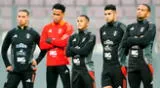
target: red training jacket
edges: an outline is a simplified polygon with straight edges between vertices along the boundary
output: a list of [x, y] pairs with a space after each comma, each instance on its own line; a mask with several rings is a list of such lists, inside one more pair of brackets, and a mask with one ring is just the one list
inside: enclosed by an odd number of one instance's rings
[[[48, 50], [47, 54], [46, 65], [49, 66], [57, 66], [69, 64], [68, 58], [67, 58], [65, 53], [65, 49], [67, 45], [69, 37], [70, 37], [73, 32], [73, 27], [68, 23], [64, 21], [62, 21], [58, 24], [57, 24], [53, 22], [48, 24], [44, 26], [41, 36], [40, 41], [40, 48], [43, 49]], [[51, 44], [48, 44], [46, 41], [47, 38], [52, 38]]]

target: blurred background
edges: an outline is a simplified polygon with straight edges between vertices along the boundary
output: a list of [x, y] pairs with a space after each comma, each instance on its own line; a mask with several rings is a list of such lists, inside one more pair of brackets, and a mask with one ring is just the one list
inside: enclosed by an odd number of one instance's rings
[[[51, 9], [54, 3], [63, 3], [66, 7], [65, 20], [71, 23], [74, 27], [74, 28], [76, 32], [76, 17], [80, 15], [81, 14], [85, 14], [89, 16], [91, 21], [90, 22], [89, 30], [94, 33], [97, 37], [97, 41], [96, 45], [94, 49], [93, 59], [95, 62], [95, 68], [96, 82], [97, 88], [101, 88], [101, 81], [102, 57], [102, 47], [100, 43], [99, 32], [99, 28], [104, 24], [105, 24], [103, 13], [105, 5], [110, 4], [115, 4], [117, 7], [118, 16], [118, 20], [126, 24], [126, 25], [136, 21], [136, 7], [137, 5], [145, 3], [150, 5], [151, 7], [151, 17], [148, 19], [152, 22], [156, 24], [157, 28], [156, 40], [154, 44], [153, 53], [154, 58], [153, 62], [154, 70], [155, 68], [154, 79], [154, 88], [160, 88], [160, 74], [159, 76], [160, 70], [160, 57], [160, 26], [160, 0], [0, 0], [0, 47], [1, 49], [2, 42], [7, 32], [17, 25], [16, 23], [16, 19], [17, 11], [20, 9], [27, 9], [31, 12], [30, 19], [30, 26], [31, 26], [36, 29], [39, 33], [41, 33], [43, 26], [48, 23], [52, 21], [51, 14]], [[46, 88], [46, 73], [45, 60], [44, 58], [40, 64], [39, 63], [35, 84], [35, 88]], [[2, 60], [1, 53], [0, 56], [0, 88], [3, 88], [3, 85], [6, 80], [7, 74], [4, 64]], [[59, 80], [57, 88], [63, 88], [61, 82]], [[35, 52], [35, 58], [36, 56], [39, 51], [38, 47]], [[22, 88], [20, 84], [19, 88]]]

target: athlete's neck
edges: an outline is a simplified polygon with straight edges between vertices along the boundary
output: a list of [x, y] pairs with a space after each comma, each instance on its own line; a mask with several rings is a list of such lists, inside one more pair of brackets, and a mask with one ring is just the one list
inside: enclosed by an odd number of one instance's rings
[[23, 30], [28, 26], [26, 25], [22, 25], [24, 26], [20, 25], [18, 27], [22, 30]]

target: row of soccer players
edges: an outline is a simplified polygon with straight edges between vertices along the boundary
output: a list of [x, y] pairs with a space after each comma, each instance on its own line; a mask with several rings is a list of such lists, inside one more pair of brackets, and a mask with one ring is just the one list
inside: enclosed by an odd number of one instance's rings
[[[19, 10], [17, 17], [18, 26], [9, 31], [6, 36], [3, 42], [2, 49], [1, 53], [8, 73], [8, 79], [3, 88], [16, 88], [21, 80], [24, 88], [33, 88], [34, 81], [37, 68], [37, 66], [44, 56], [47, 54], [46, 61], [47, 71], [46, 69], [47, 88], [56, 88], [58, 76], [60, 75], [64, 88], [96, 88], [94, 73], [94, 63], [92, 60], [92, 55], [93, 51], [96, 41], [96, 36], [92, 33], [88, 31], [88, 28], [90, 20], [87, 15], [81, 15], [77, 17], [77, 32], [73, 33], [73, 29], [72, 25], [65, 21], [64, 22], [65, 6], [62, 4], [58, 3], [53, 6], [52, 10], [53, 22], [45, 25], [40, 36], [33, 28], [28, 26], [29, 24], [29, 11], [25, 9]], [[116, 6], [111, 4], [105, 6], [104, 11], [104, 16], [106, 23], [99, 29], [101, 43], [103, 47], [103, 66], [101, 80], [101, 86], [104, 88], [127, 88], [126, 76], [128, 72], [128, 78], [129, 84], [131, 88], [140, 88], [140, 82], [142, 81], [144, 85], [144, 88], [152, 88], [153, 73], [152, 62], [152, 48], [155, 35], [156, 31], [155, 25], [147, 20], [149, 16], [151, 11], [150, 6], [146, 4], [142, 4], [137, 7], [137, 22], [130, 24], [127, 26], [117, 20]], [[33, 59], [33, 55], [36, 45], [40, 45], [39, 46], [41, 50], [37, 59]], [[72, 63], [72, 71], [71, 82], [70, 79], [70, 72], [67, 66], [69, 63], [68, 58], [71, 57]], [[11, 45], [11, 63], [8, 57], [7, 52], [10, 45]]]

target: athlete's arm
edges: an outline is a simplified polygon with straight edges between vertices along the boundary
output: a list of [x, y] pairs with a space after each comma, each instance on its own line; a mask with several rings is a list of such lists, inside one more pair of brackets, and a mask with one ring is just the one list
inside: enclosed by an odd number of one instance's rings
[[102, 34], [102, 27], [101, 27], [99, 32], [100, 36], [100, 40], [102, 45], [103, 45]]
[[140, 36], [141, 37], [129, 37], [128, 39], [128, 43], [129, 43], [133, 45], [139, 45], [143, 47], [148, 46], [146, 45], [150, 44], [150, 41], [153, 41], [156, 33], [156, 26], [154, 24], [150, 24], [150, 26], [148, 30], [145, 34]]
[[90, 38], [84, 46], [79, 48], [80, 47], [72, 47], [70, 48], [72, 52], [73, 52], [78, 55], [87, 56], [92, 50], [94, 46], [96, 41], [96, 37], [92, 35], [91, 36]]
[[46, 42], [47, 37], [48, 39], [47, 34], [47, 30], [46, 32], [47, 28], [46, 25], [43, 29], [40, 39], [39, 46], [40, 44], [40, 49], [44, 49], [47, 50], [53, 48], [53, 45]]
[[[40, 52], [36, 60], [36, 64], [39, 64], [40, 62], [44, 57], [47, 51], [48, 50], [44, 50], [40, 49]], [[36, 31], [34, 35], [34, 40], [37, 45], [39, 46], [40, 36]]]
[[73, 36], [72, 35], [69, 39], [69, 40], [66, 50], [66, 56], [71, 57], [73, 57], [75, 55], [71, 50], [70, 48], [72, 47], [72, 40]]
[[126, 48], [123, 47], [123, 39], [126, 38], [126, 34], [125, 36], [126, 32], [125, 34], [127, 28], [126, 27], [124, 24], [121, 24], [120, 27], [121, 30], [123, 30], [123, 38], [122, 36], [121, 41], [119, 45], [118, 51], [118, 55], [120, 62], [121, 65], [126, 66], [126, 55], [127, 53]]
[[73, 32], [73, 27], [71, 25], [67, 24], [67, 26], [66, 33], [60, 38], [56, 38], [51, 40], [51, 44], [55, 46], [62, 47], [66, 47], [66, 46], [68, 42], [69, 37], [70, 37]]
[[127, 40], [128, 40], [129, 35], [129, 31], [130, 25], [128, 25], [126, 30], [123, 36], [122, 43], [122, 47], [125, 48], [129, 48], [129, 45]]
[[6, 67], [11, 66], [10, 61], [9, 63], [8, 54], [7, 56], [8, 49], [11, 43], [11, 36], [12, 38], [11, 32], [13, 31], [9, 31], [5, 37], [3, 42], [1, 52], [4, 63]]

